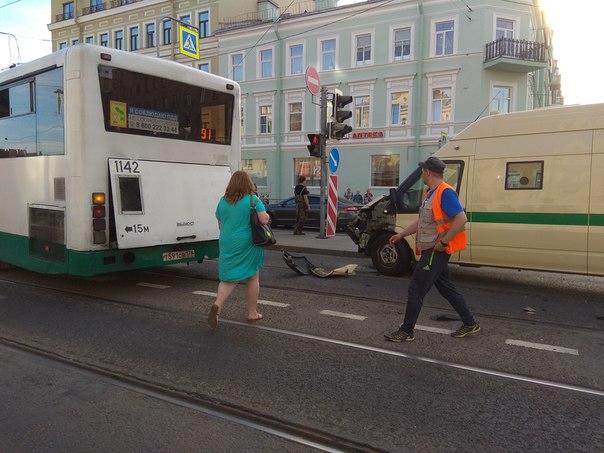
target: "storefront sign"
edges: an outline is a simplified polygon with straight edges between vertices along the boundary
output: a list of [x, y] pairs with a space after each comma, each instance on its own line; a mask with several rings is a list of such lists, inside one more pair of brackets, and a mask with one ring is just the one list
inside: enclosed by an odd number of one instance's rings
[[352, 137], [354, 139], [367, 139], [380, 138], [384, 138], [384, 132], [382, 131], [370, 131], [368, 132], [353, 132]]

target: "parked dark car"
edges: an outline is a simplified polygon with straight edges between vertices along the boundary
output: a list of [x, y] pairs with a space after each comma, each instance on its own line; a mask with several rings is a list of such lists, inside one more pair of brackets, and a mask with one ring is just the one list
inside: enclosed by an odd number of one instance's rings
[[[296, 208], [295, 197], [291, 197], [280, 202], [269, 204], [266, 208], [271, 220], [271, 227], [282, 226], [291, 226], [295, 225], [296, 219]], [[337, 229], [342, 230], [351, 222], [355, 219], [362, 205], [353, 202], [342, 197], [338, 197], [338, 208]], [[320, 195], [310, 194], [309, 199], [310, 208], [307, 212], [305, 227], [316, 228], [320, 228]]]

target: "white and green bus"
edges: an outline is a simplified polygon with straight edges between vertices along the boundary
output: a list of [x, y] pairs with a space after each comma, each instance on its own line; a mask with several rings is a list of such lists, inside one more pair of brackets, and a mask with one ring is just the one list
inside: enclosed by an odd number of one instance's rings
[[0, 73], [0, 257], [2, 262], [44, 273], [63, 273], [85, 276], [218, 257], [218, 230], [213, 211], [232, 174], [240, 166], [240, 88], [235, 82], [173, 62], [86, 44], [80, 44]]

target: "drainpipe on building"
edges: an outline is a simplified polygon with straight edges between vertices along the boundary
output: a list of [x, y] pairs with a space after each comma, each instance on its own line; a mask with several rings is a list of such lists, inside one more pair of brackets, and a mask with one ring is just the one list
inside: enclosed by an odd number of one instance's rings
[[277, 39], [277, 43], [276, 47], [277, 53], [275, 60], [276, 93], [275, 96], [275, 114], [273, 117], [273, 122], [275, 146], [275, 175], [278, 182], [277, 190], [277, 194], [272, 194], [271, 198], [282, 199], [282, 195], [281, 150], [282, 127], [283, 123], [282, 118], [282, 90], [284, 61], [283, 58], [283, 42], [278, 30], [279, 17], [273, 23], [274, 32]]
[[423, 97], [423, 71], [424, 49], [424, 15], [423, 0], [418, 0], [418, 5], [419, 15], [417, 36], [419, 37], [418, 42], [418, 52], [416, 78], [414, 86], [413, 105], [413, 118], [415, 126], [415, 151], [411, 157], [407, 152], [407, 160], [408, 168], [413, 169], [419, 163], [421, 130]]

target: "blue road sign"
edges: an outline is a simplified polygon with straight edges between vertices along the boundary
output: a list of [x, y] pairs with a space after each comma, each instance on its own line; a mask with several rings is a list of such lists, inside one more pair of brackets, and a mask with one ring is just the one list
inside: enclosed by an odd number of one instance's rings
[[184, 26], [179, 26], [180, 42], [180, 53], [184, 55], [188, 56], [192, 58], [199, 59], [199, 36], [197, 32]]
[[339, 154], [339, 152], [337, 148], [333, 148], [330, 153], [329, 160], [329, 164], [330, 172], [334, 174], [337, 170], [339, 166], [340, 159]]

